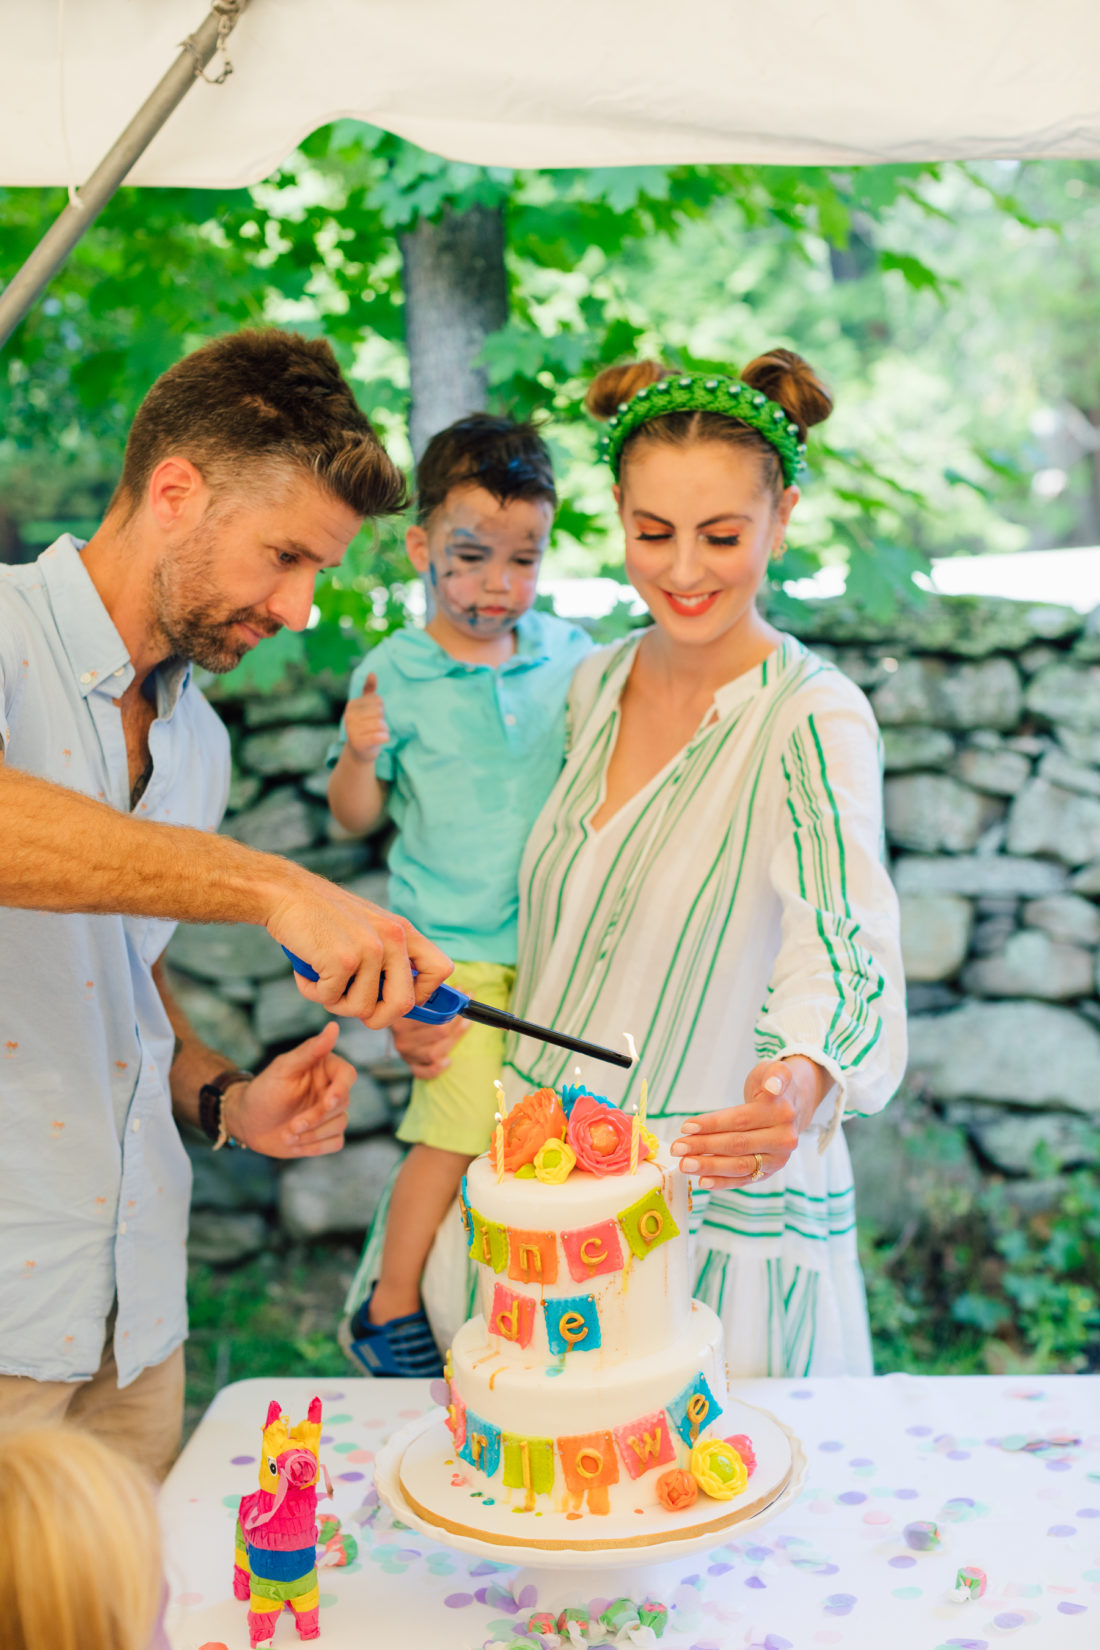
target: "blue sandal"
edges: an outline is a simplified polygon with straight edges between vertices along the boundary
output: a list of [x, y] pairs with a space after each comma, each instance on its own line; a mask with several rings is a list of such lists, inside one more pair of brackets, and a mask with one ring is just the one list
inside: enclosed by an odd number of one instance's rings
[[373, 1377], [421, 1378], [432, 1379], [443, 1375], [443, 1364], [425, 1313], [422, 1308], [379, 1325], [369, 1322], [369, 1297], [353, 1316], [342, 1320], [338, 1330], [338, 1341], [347, 1357], [361, 1372]]

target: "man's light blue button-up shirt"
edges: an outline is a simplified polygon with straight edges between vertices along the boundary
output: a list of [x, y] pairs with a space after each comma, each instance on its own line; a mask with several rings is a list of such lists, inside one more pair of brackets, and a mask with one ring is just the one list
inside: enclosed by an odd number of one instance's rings
[[[85, 1380], [100, 1367], [108, 1312], [118, 1295], [114, 1347], [121, 1387], [168, 1356], [186, 1335], [186, 1251], [191, 1169], [170, 1110], [169, 1083], [174, 1036], [151, 973], [175, 926], [162, 920], [103, 915], [46, 913], [0, 907], [0, 1365], [0, 1372], [46, 1380]], [[127, 651], [82, 563], [77, 542], [65, 535], [27, 567], [0, 568], [0, 727], [5, 763], [130, 812], [130, 787], [124, 731], [117, 701], [135, 675]], [[229, 794], [229, 750], [226, 730], [191, 681], [191, 666], [175, 660], [155, 672], [157, 716], [148, 735], [153, 773], [136, 811], [138, 817], [215, 830]]]
[[[566, 697], [575, 667], [594, 645], [585, 630], [553, 616], [531, 610], [517, 624], [515, 653], [499, 667], [457, 661], [422, 629], [403, 628], [376, 645], [353, 673], [348, 696], [360, 694], [369, 673], [376, 673], [391, 738], [374, 763], [378, 779], [389, 786], [388, 810], [398, 828], [389, 853], [390, 906], [459, 961], [516, 962], [519, 867], [527, 837], [565, 762]], [[342, 725], [340, 739], [328, 752], [335, 762], [345, 737]]]

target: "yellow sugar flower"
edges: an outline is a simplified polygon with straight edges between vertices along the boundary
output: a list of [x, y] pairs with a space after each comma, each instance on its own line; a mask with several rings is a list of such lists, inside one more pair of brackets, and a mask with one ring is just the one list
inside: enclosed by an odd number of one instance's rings
[[690, 1459], [690, 1471], [700, 1489], [712, 1499], [729, 1500], [745, 1491], [748, 1480], [748, 1471], [739, 1453], [724, 1440], [701, 1441], [692, 1448]]
[[577, 1159], [572, 1147], [565, 1141], [557, 1139], [548, 1139], [539, 1149], [534, 1158], [533, 1166], [536, 1178], [543, 1183], [552, 1184], [562, 1184], [576, 1165]]
[[650, 1161], [656, 1161], [659, 1149], [659, 1143], [656, 1137], [644, 1124], [640, 1129], [640, 1137], [642, 1145], [648, 1150], [648, 1157]]

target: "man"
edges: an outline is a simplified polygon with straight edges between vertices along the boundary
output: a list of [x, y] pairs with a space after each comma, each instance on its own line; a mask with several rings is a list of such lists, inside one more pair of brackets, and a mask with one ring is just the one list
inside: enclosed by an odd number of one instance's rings
[[356, 404], [327, 344], [269, 330], [221, 337], [180, 362], [155, 383], [133, 421], [119, 487], [100, 528], [83, 548], [66, 535], [27, 567], [0, 569], [0, 1341], [0, 1420], [79, 1419], [162, 1475], [178, 1447], [182, 1408], [186, 1236], [191, 1171], [172, 1116], [202, 1126], [217, 1146], [229, 1140], [276, 1157], [309, 1156], [341, 1148], [353, 1068], [334, 1054], [335, 1023], [253, 1078], [199, 1042], [166, 989], [159, 962], [175, 921], [258, 923], [318, 972], [298, 989], [333, 1012], [386, 1027], [436, 988], [451, 966], [413, 927], [294, 865], [217, 836], [230, 781], [227, 732], [191, 681], [192, 664], [225, 673], [266, 636], [306, 626], [318, 573], [337, 565], [364, 519], [400, 509], [405, 485]]

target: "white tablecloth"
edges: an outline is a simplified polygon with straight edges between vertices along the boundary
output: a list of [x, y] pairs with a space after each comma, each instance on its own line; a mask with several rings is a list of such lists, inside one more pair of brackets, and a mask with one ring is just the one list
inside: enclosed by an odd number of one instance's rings
[[[984, 1650], [1096, 1650], [1100, 1643], [1100, 1377], [1012, 1378], [918, 1378], [896, 1375], [863, 1380], [757, 1381], [739, 1384], [738, 1395], [773, 1411], [803, 1438], [810, 1464], [802, 1497], [788, 1512], [746, 1538], [684, 1560], [663, 1645], [675, 1650]], [[246, 1605], [232, 1599], [233, 1527], [239, 1495], [255, 1486], [260, 1431], [271, 1397], [297, 1422], [316, 1390], [324, 1401], [323, 1458], [333, 1478], [336, 1513], [360, 1542], [354, 1566], [320, 1571], [323, 1650], [475, 1650], [519, 1632], [534, 1602], [518, 1607], [507, 1588], [514, 1571], [455, 1552], [394, 1525], [371, 1491], [371, 1461], [387, 1433], [430, 1405], [427, 1383], [349, 1379], [318, 1383], [297, 1378], [240, 1381], [220, 1392], [167, 1481], [161, 1496], [171, 1600], [168, 1632], [174, 1650], [247, 1650]], [[989, 1577], [985, 1597], [960, 1606], [948, 1597], [959, 1567], [978, 1565]], [[905, 1540], [905, 1527], [920, 1520], [938, 1524], [942, 1541], [932, 1552], [915, 1551]], [[274, 1635], [274, 1650], [292, 1650], [299, 1640], [285, 1612]]]

